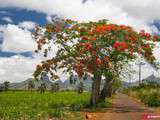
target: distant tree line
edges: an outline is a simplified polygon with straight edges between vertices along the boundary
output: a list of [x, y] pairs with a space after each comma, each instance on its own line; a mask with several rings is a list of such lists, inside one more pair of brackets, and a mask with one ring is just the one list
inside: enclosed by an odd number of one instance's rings
[[[49, 91], [53, 93], [56, 92], [60, 91], [60, 84], [55, 82], [56, 83], [52, 83], [50, 86]], [[29, 82], [28, 80], [27, 89], [32, 92], [35, 90], [36, 90], [36, 85], [34, 81], [33, 80], [30, 80]], [[6, 81], [4, 83], [0, 85], [0, 92], [7, 91], [9, 90], [10, 82]], [[37, 91], [42, 94], [46, 92], [45, 91], [47, 90], [47, 85], [44, 83], [42, 83], [38, 86]], [[83, 93], [84, 89], [84, 86], [82, 81], [78, 84], [77, 88], [77, 92], [80, 94]], [[72, 82], [71, 84], [73, 84]]]
[[[51, 85], [51, 86], [49, 90], [51, 91], [49, 92], [58, 92], [60, 89], [59, 83], [54, 83], [52, 84]], [[45, 83], [41, 83], [40, 86], [39, 85], [37, 91], [41, 93], [41, 94], [45, 93], [45, 92], [47, 89], [47, 85]], [[28, 90], [32, 91], [31, 92], [35, 89], [35, 85], [34, 81], [29, 81], [28, 84]]]

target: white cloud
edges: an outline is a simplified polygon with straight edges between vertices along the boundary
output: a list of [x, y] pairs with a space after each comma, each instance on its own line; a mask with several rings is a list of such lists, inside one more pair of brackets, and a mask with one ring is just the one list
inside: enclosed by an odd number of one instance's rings
[[[132, 70], [136, 72], [132, 73], [130, 77], [126, 74], [125, 76], [126, 78], [123, 77], [122, 79], [129, 82], [130, 79], [133, 83], [134, 82], [139, 80], [139, 65], [138, 65], [140, 61], [137, 59], [135, 62], [130, 62], [130, 70]], [[151, 65], [144, 60], [141, 60], [142, 63], [143, 61], [144, 65], [141, 66], [141, 80], [145, 79], [146, 78], [153, 74], [158, 77], [160, 77], [160, 75], [158, 75], [158, 71], [155, 71], [155, 69], [151, 67]], [[126, 73], [125, 70], [124, 73]]]
[[25, 30], [22, 29], [15, 25], [8, 24], [5, 28], [5, 31], [3, 28], [3, 39], [2, 50], [5, 51], [18, 52], [33, 51], [36, 49], [36, 44], [32, 38], [31, 36], [31, 32], [25, 29]]
[[[34, 54], [36, 55], [32, 55], [35, 57], [25, 57], [20, 55], [16, 55], [8, 58], [4, 57], [0, 57], [0, 83], [3, 83], [4, 81], [15, 82], [20, 82], [32, 77], [34, 76], [32, 76], [36, 68], [36, 65], [40, 63], [43, 59], [44, 60], [48, 58], [45, 58], [39, 54]], [[60, 77], [60, 79], [64, 81], [65, 80], [68, 78], [68, 74], [64, 74], [61, 69], [60, 71], [59, 69], [58, 74]]]
[[31, 77], [32, 77], [32, 75], [35, 69], [37, 63], [41, 62], [40, 61], [39, 59], [35, 59], [27, 57], [19, 56], [12, 56], [14, 57], [6, 58], [0, 58], [0, 83], [4, 82], [5, 81], [16, 82], [23, 81]]
[[151, 29], [154, 34], [160, 34], [160, 32], [158, 28], [154, 25], [153, 26], [152, 24]]
[[13, 20], [9, 17], [4, 17], [1, 19], [9, 23], [13, 23]]
[[31, 21], [24, 21], [20, 23], [19, 22], [19, 27], [29, 30], [31, 30], [35, 28], [36, 25], [37, 24]]
[[[108, 19], [115, 23], [132, 25], [136, 29], [145, 29], [149, 31], [153, 30], [154, 32], [159, 33], [155, 26], [149, 27], [149, 23], [156, 19], [160, 19], [160, 15], [158, 11], [160, 11], [160, 0], [158, 0], [155, 2], [152, 0], [120, 0], [122, 1], [116, 0], [89, 0], [82, 5], [82, 0], [24, 0], [0, 0], [0, 7], [14, 7], [23, 8], [29, 10], [33, 10], [47, 14], [46, 20], [50, 21], [52, 15], [58, 15], [62, 17], [83, 21], [103, 19]], [[35, 44], [31, 37], [31, 33], [27, 29], [32, 29], [34, 25], [32, 22], [26, 22], [26, 21], [19, 24], [19, 26], [13, 25], [8, 25], [3, 27], [4, 35], [3, 33], [4, 41], [2, 48], [3, 50], [10, 51], [18, 52], [31, 51], [35, 50]], [[33, 73], [35, 65], [43, 58], [37, 55], [34, 59], [32, 58], [26, 58], [21, 56], [17, 56], [9, 58], [0, 58], [0, 74], [1, 80], [19, 81], [27, 79]], [[153, 69], [148, 65], [143, 66], [144, 69], [142, 75], [142, 79], [148, 76], [152, 73]], [[159, 56], [159, 50], [157, 47], [155, 51], [156, 56]], [[137, 70], [137, 66], [135, 64], [133, 68]], [[136, 73], [135, 78], [139, 78]], [[61, 75], [63, 79], [66, 76]], [[24, 27], [26, 29], [20, 29]], [[55, 47], [55, 52], [57, 49]], [[8, 63], [7, 65], [4, 63]]]
[[144, 28], [148, 30], [149, 31], [148, 23], [155, 19], [160, 19], [160, 14], [155, 11], [160, 11], [160, 0], [155, 1], [154, 3], [153, 0], [126, 0], [122, 1], [114, 0], [89, 0], [84, 4], [83, 5], [82, 0], [47, 0], [43, 1], [39, 0], [29, 0], [25, 1], [19, 0], [0, 0], [0, 6], [3, 7], [12, 6], [22, 8], [24, 8], [28, 10], [36, 10], [36, 11], [45, 13], [48, 15], [55, 15], [55, 14], [60, 16], [77, 20], [82, 20], [80, 21], [87, 20], [95, 20], [104, 18], [109, 19], [116, 23], [123, 24], [127, 24], [131, 25], [137, 29]]
[[[35, 66], [41, 62], [39, 61], [45, 60], [49, 58], [52, 58], [55, 54], [58, 48], [58, 46], [54, 45], [52, 45], [52, 54], [50, 51], [47, 58], [44, 58], [42, 54], [42, 53], [37, 54], [33, 54], [33, 58], [29, 57], [26, 57], [18, 55], [11, 57], [8, 58], [0, 57], [0, 83], [5, 81], [16, 82], [23, 81], [33, 76], [30, 75], [32, 75], [35, 69]], [[36, 49], [36, 45], [34, 40], [33, 40], [31, 36], [31, 32], [29, 30], [28, 31], [26, 26], [25, 25], [25, 29], [18, 27], [22, 25], [17, 26], [19, 25], [13, 25], [9, 24], [7, 25], [1, 25], [0, 28], [0, 36], [4, 37], [3, 38], [2, 51], [16, 52], [18, 53], [28, 51], [33, 51]], [[61, 77], [62, 76], [61, 79], [65, 79], [65, 75], [62, 75], [61, 74], [61, 72], [58, 73]], [[44, 48], [46, 47], [45, 45]]]

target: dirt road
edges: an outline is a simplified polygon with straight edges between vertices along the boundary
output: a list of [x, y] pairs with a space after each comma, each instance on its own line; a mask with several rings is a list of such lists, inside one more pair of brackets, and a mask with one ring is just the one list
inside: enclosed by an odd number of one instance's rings
[[126, 95], [122, 94], [117, 94], [113, 100], [113, 105], [104, 112], [96, 113], [87, 113], [91, 115], [91, 117], [87, 120], [160, 120], [160, 113], [156, 113], [153, 109], [146, 107], [141, 103]]

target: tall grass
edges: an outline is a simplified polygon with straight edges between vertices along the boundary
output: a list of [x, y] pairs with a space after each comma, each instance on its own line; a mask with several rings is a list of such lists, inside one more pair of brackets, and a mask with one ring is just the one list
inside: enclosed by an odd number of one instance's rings
[[72, 106], [78, 106], [78, 109], [80, 109], [88, 104], [89, 98], [89, 93], [78, 94], [75, 92], [63, 92], [51, 93], [47, 92], [43, 94], [40, 94], [36, 92], [18, 91], [10, 91], [8, 92], [4, 92], [0, 93], [0, 119], [10, 120], [25, 119], [34, 120], [41, 119], [52, 118], [56, 117], [61, 118], [68, 114], [68, 113], [70, 110], [68, 109], [72, 109]]
[[140, 101], [151, 107], [160, 107], [160, 86], [158, 85], [154, 86], [156, 85], [149, 85], [141, 84], [140, 86], [136, 86], [128, 88], [129, 89], [124, 90], [125, 93], [129, 95], [137, 98], [141, 100]]

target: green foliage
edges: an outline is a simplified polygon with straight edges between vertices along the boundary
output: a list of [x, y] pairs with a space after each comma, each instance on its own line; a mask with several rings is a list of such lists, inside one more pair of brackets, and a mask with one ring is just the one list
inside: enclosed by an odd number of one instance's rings
[[[86, 108], [87, 111], [92, 112], [103, 111], [105, 109], [106, 111], [106, 108], [112, 105], [112, 98], [108, 98], [104, 101], [99, 101], [95, 106], [87, 105]], [[88, 108], [89, 108], [89, 109], [88, 110]], [[104, 108], [104, 109], [103, 110], [103, 108]]]
[[78, 92], [79, 94], [83, 93], [84, 87], [83, 83], [84, 84], [83, 82], [80, 82], [78, 86]]
[[4, 91], [3, 90], [3, 86], [0, 86], [0, 92]]
[[4, 85], [4, 90], [7, 91], [8, 91], [9, 87], [9, 83], [11, 82], [6, 81], [2, 84]]
[[113, 94], [122, 86], [122, 82], [118, 79], [116, 79], [113, 84], [112, 86], [112, 90]]
[[35, 84], [34, 81], [30, 80], [28, 83], [28, 90], [31, 90], [35, 88]]
[[41, 84], [38, 88], [38, 90], [41, 94], [45, 92], [46, 90], [46, 84], [45, 83], [41, 83]]
[[141, 101], [147, 105], [153, 107], [159, 107], [160, 105], [160, 88], [158, 84], [147, 84], [149, 83], [145, 84], [143, 83], [138, 86], [131, 87], [123, 91], [125, 92], [125, 93], [134, 97], [137, 97]]
[[149, 91], [143, 91], [145, 90], [142, 91], [138, 93], [137, 94], [138, 98], [147, 105], [152, 107], [156, 107], [160, 106], [160, 92], [158, 91], [153, 90]]
[[57, 108], [54, 110], [52, 110], [48, 112], [49, 116], [51, 117], [55, 117], [60, 118], [64, 117], [65, 113], [63, 108]]
[[80, 104], [72, 104], [71, 106], [71, 110], [76, 111], [81, 110], [86, 106], [82, 103], [78, 103]]

